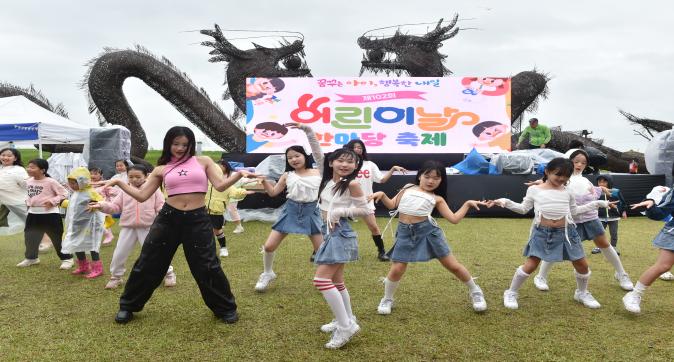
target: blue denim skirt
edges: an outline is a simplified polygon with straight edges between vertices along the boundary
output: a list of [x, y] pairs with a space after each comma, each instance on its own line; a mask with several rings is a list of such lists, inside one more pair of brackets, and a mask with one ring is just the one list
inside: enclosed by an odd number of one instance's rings
[[314, 263], [318, 265], [325, 264], [341, 264], [357, 260], [358, 258], [358, 249], [357, 234], [351, 227], [346, 218], [341, 218], [338, 225], [328, 232], [326, 223], [322, 225], [322, 229], [324, 240], [315, 254]]
[[667, 250], [674, 251], [674, 227], [665, 226], [659, 233], [653, 241], [653, 245], [658, 248]]
[[565, 228], [568, 235], [569, 241], [566, 240], [564, 227], [554, 228], [555, 227], [535, 226], [533, 229], [528, 244], [524, 247], [523, 255], [527, 257], [531, 256], [539, 258], [547, 262], [557, 262], [565, 260], [574, 261], [584, 258], [585, 256], [581, 241], [577, 231], [571, 224]]
[[411, 262], [421, 262], [444, 257], [450, 254], [451, 252], [442, 229], [430, 222], [430, 219], [419, 223], [407, 224], [399, 222], [396, 232], [394, 245], [388, 254], [392, 261], [408, 263]]
[[588, 240], [593, 240], [597, 237], [605, 234], [605, 230], [599, 219], [597, 219], [581, 223], [576, 224], [576, 230], [581, 240], [581, 241]]
[[316, 201], [304, 203], [295, 201], [288, 199], [282, 207], [280, 215], [276, 222], [272, 225], [272, 229], [281, 233], [288, 234], [293, 234], [312, 235], [321, 234], [321, 230], [322, 222], [319, 208]]

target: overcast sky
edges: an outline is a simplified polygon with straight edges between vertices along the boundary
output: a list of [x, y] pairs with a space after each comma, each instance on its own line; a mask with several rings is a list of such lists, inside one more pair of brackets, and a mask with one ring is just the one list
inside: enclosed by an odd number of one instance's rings
[[[534, 114], [544, 124], [570, 130], [588, 129], [605, 139], [605, 145], [624, 151], [630, 149], [645, 150], [646, 141], [633, 133], [632, 128], [617, 110], [622, 109], [639, 116], [674, 122], [674, 106], [669, 88], [674, 84], [674, 55], [672, 21], [674, 6], [669, 2], [570, 1], [558, 2], [526, 1], [449, 1], [369, 0], [330, 2], [316, 1], [105, 1], [22, 1], [4, 1], [0, 15], [0, 80], [23, 86], [33, 84], [55, 103], [63, 102], [73, 121], [95, 125], [97, 119], [88, 113], [85, 93], [78, 86], [86, 71], [85, 63], [107, 47], [128, 48], [140, 43], [155, 54], [167, 57], [215, 99], [220, 99], [223, 91], [224, 63], [208, 63], [208, 49], [197, 43], [210, 39], [192, 30], [211, 28], [217, 23], [224, 29], [278, 30], [301, 31], [305, 37], [306, 60], [314, 76], [357, 76], [360, 69], [361, 52], [356, 43], [357, 37], [367, 30], [396, 24], [430, 22], [460, 14], [459, 27], [478, 29], [461, 31], [456, 37], [445, 42], [440, 51], [448, 56], [444, 65], [458, 75], [481, 75], [506, 76], [534, 68], [551, 75], [550, 96]], [[148, 134], [150, 145], [158, 149], [166, 129], [174, 125], [189, 125], [187, 120], [156, 93], [137, 79], [129, 79], [124, 86], [125, 94]], [[250, 47], [250, 39], [233, 42], [242, 49]], [[219, 101], [225, 110], [234, 109], [231, 101]], [[227, 32], [228, 38], [239, 35]]]

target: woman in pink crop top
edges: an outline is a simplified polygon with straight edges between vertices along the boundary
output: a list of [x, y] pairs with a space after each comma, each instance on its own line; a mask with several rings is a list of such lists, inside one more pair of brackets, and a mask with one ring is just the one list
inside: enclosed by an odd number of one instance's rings
[[178, 246], [182, 243], [186, 259], [206, 304], [220, 320], [226, 323], [235, 323], [238, 319], [235, 301], [228, 280], [221, 267], [212, 236], [212, 226], [205, 207], [205, 196], [209, 180], [216, 190], [223, 191], [244, 176], [251, 177], [256, 176], [245, 171], [235, 172], [229, 178], [224, 178], [221, 170], [210, 157], [195, 156], [195, 135], [188, 127], [175, 126], [168, 130], [163, 142], [163, 149], [157, 166], [148, 177], [144, 185], [138, 189], [116, 179], [108, 181], [107, 186], [118, 186], [125, 192], [140, 202], [148, 200], [164, 182], [168, 198], [152, 225], [143, 245], [140, 256], [134, 265], [120, 300], [120, 308], [115, 319], [117, 323], [126, 323], [132, 319], [134, 313], [142, 309], [164, 277]]

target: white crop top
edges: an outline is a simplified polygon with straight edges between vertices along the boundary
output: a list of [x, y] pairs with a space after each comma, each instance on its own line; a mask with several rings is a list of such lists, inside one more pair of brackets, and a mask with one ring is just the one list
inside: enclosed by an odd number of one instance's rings
[[430, 215], [435, 207], [436, 201], [435, 197], [425, 192], [414, 189], [411, 189], [404, 192], [401, 198], [397, 209], [399, 213], [402, 213], [407, 215], [425, 217]]
[[298, 175], [293, 171], [287, 172], [286, 180], [287, 198], [297, 202], [313, 202], [318, 200], [318, 192], [321, 180], [321, 176], [317, 175], [305, 176], [303, 177]]
[[340, 208], [346, 208], [350, 207], [352, 203], [352, 199], [349, 188], [346, 188], [343, 194], [335, 193], [333, 189], [336, 183], [332, 180], [329, 180], [322, 191], [320, 195], [320, 200], [319, 204], [321, 210], [327, 212], [331, 209]]

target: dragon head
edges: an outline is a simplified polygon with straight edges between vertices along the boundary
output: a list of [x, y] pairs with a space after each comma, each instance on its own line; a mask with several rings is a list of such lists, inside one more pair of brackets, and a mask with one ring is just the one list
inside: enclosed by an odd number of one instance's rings
[[286, 41], [275, 48], [269, 48], [253, 43], [254, 49], [240, 50], [225, 38], [219, 26], [215, 24], [215, 30], [200, 30], [201, 33], [212, 37], [215, 41], [205, 41], [200, 44], [213, 48], [209, 62], [227, 62], [226, 79], [228, 90], [223, 94], [224, 99], [232, 98], [238, 108], [245, 112], [246, 89], [245, 78], [271, 78], [312, 76], [304, 58], [304, 47], [303, 40], [297, 40], [291, 43]]
[[370, 30], [358, 38], [358, 44], [365, 52], [362, 62], [360, 74], [367, 70], [377, 73], [381, 71], [387, 74], [393, 73], [399, 76], [403, 73], [416, 77], [426, 77], [441, 76], [451, 74], [449, 70], [443, 66], [443, 61], [446, 56], [437, 51], [442, 46], [442, 42], [453, 37], [459, 32], [459, 28], [454, 28], [458, 20], [458, 13], [447, 26], [442, 26], [443, 18], [439, 21], [434, 29], [421, 36], [402, 34], [399, 28], [392, 37], [380, 38], [368, 34]]

